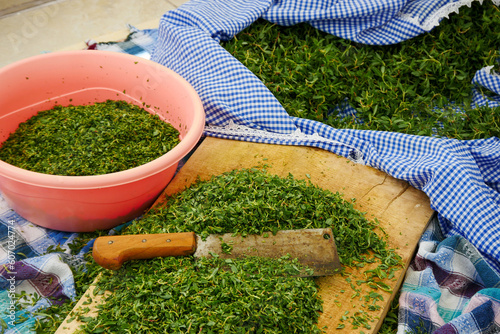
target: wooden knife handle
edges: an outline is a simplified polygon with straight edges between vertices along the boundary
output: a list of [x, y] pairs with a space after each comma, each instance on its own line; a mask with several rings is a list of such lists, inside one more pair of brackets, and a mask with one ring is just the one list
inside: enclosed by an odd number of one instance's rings
[[126, 235], [98, 237], [94, 242], [92, 254], [96, 263], [107, 269], [118, 270], [125, 261], [139, 259], [148, 259], [156, 257], [177, 256], [192, 255], [196, 249], [196, 235], [192, 232], [183, 232], [181, 233], [150, 234], [138, 235]]

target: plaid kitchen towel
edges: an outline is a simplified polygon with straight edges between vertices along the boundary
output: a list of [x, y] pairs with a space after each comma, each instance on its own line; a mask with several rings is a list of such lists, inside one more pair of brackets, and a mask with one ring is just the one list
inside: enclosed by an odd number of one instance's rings
[[401, 291], [399, 302], [399, 324], [398, 333], [470, 334], [471, 333], [500, 333], [500, 278], [484, 260], [475, 247], [464, 238], [459, 236], [445, 238], [441, 233], [437, 219], [434, 219], [420, 240], [418, 251], [407, 272], [406, 278]]
[[130, 32], [126, 39], [123, 41], [97, 42], [94, 40], [87, 40], [86, 42], [88, 50], [102, 50], [126, 53], [147, 59], [150, 59], [152, 53], [156, 44], [158, 32], [158, 29], [150, 29], [140, 30], [131, 25], [127, 25]]
[[473, 106], [477, 107], [484, 106], [492, 107], [496, 107], [500, 106], [500, 74], [499, 74], [492, 70], [492, 66], [488, 66], [476, 72], [472, 82], [476, 85], [483, 87], [490, 91], [492, 94], [488, 96], [482, 95], [476, 87], [473, 91]]
[[[76, 233], [70, 233], [51, 230], [36, 226], [21, 217], [8, 207], [0, 194], [0, 328], [4, 328], [6, 333], [26, 333], [31, 332], [30, 327], [35, 323], [35, 318], [30, 313], [54, 304], [60, 304], [75, 297], [76, 293], [71, 267], [83, 265], [83, 256], [89, 249], [90, 245], [86, 247], [76, 256], [70, 255], [68, 246], [77, 235]], [[60, 247], [60, 252], [46, 253], [50, 248]], [[27, 296], [23, 297], [24, 292]]]

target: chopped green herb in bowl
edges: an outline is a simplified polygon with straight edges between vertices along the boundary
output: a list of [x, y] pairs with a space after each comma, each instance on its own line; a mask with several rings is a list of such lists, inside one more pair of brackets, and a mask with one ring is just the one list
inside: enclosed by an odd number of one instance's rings
[[125, 170], [145, 164], [165, 154], [179, 143], [179, 132], [173, 126], [138, 106], [122, 101], [108, 101], [101, 103], [76, 106], [57, 106], [49, 110], [42, 111], [21, 124], [0, 147], [0, 160], [24, 169], [45, 174], [72, 176], [82, 176], [106, 174]]

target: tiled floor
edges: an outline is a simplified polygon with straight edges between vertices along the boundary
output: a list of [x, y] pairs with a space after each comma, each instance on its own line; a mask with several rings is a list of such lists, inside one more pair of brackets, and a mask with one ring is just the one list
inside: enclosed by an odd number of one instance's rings
[[[71, 49], [84, 49], [86, 39], [93, 39], [99, 41], [115, 41], [125, 38], [128, 32], [125, 24], [130, 24], [141, 29], [157, 27], [161, 16], [167, 11], [176, 8], [188, 0], [61, 0], [43, 1], [2, 0], [0, 4], [0, 13], [4, 14], [0, 19], [0, 68], [18, 60], [42, 53]], [[14, 6], [21, 10], [13, 13], [9, 13]]]
[[53, 2], [57, 0], [0, 0], [0, 17], [31, 8], [50, 2]]

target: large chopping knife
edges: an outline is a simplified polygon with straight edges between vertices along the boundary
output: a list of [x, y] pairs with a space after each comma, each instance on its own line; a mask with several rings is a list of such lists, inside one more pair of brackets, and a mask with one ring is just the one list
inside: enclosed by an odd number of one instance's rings
[[192, 255], [196, 257], [208, 257], [215, 253], [221, 258], [241, 258], [247, 256], [252, 256], [272, 258], [277, 258], [288, 255], [293, 259], [297, 258], [299, 262], [313, 270], [312, 276], [325, 276], [334, 274], [339, 271], [340, 263], [332, 231], [330, 228], [318, 229], [288, 230], [278, 231], [274, 236], [271, 232], [260, 235], [249, 235], [244, 237], [240, 235], [229, 234], [210, 235], [204, 240], [193, 232], [155, 234], [110, 236], [100, 237], [95, 240], [93, 248], [93, 257], [98, 264], [107, 269], [118, 270], [125, 261], [158, 257]]

